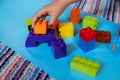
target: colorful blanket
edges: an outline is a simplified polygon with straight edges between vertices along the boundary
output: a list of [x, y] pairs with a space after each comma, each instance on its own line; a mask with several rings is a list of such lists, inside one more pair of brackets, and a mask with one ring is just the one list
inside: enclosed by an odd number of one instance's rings
[[27, 60], [20, 55], [16, 52], [7, 46], [6, 46], [2, 43], [0, 41], [0, 80], [55, 80], [50, 76], [48, 75], [50, 74], [48, 74], [41, 69], [40, 69], [33, 64], [28, 60]]
[[85, 12], [99, 16], [111, 21], [118, 23], [120, 23], [120, 0], [80, 0], [82, 1], [73, 4], [73, 7], [77, 7], [81, 8], [81, 10], [85, 11]]

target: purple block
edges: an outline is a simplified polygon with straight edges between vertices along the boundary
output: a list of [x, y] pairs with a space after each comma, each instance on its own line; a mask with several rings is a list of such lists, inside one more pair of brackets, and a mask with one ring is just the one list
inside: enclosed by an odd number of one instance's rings
[[56, 59], [61, 58], [67, 56], [67, 50], [66, 52], [67, 48], [66, 50], [66, 44], [65, 44], [63, 39], [59, 39], [52, 41], [51, 44], [53, 50], [53, 54], [55, 58]]
[[48, 29], [47, 34], [34, 34], [33, 29], [31, 29], [29, 33], [28, 37], [25, 44], [27, 48], [28, 47], [35, 47], [39, 44], [37, 43], [45, 42], [49, 43], [54, 40], [56, 39], [54, 35], [55, 33], [55, 31], [51, 29]]

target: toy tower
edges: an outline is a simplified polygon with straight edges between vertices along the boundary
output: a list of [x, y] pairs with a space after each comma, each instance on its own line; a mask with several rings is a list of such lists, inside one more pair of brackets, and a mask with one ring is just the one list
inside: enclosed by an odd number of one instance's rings
[[95, 49], [94, 48], [96, 40], [96, 32], [95, 31], [90, 28], [92, 27], [86, 27], [88, 28], [84, 28], [79, 31], [79, 37], [80, 35], [79, 42], [79, 47], [85, 52]]

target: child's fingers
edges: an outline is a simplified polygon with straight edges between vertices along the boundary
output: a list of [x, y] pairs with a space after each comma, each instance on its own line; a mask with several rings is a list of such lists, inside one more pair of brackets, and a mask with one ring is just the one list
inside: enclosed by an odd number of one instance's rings
[[53, 25], [57, 18], [55, 15], [51, 15], [51, 19], [49, 20], [48, 25], [51, 26]]
[[33, 16], [32, 22], [32, 26], [33, 28], [35, 24], [38, 19], [42, 18], [42, 19], [48, 15], [46, 11], [42, 11], [42, 10], [38, 12]]
[[33, 17], [32, 22], [32, 26], [33, 28], [36, 22], [41, 16], [41, 15], [35, 14]]

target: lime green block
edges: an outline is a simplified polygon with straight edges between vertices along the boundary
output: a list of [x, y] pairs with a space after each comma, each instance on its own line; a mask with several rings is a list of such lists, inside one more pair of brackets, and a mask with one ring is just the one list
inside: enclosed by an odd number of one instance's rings
[[26, 19], [25, 20], [26, 26], [32, 25], [32, 18], [28, 18]]
[[28, 18], [26, 19], [25, 20], [26, 25], [27, 27], [29, 32], [32, 28], [32, 18]]
[[100, 63], [96, 61], [90, 60], [92, 59], [87, 59], [87, 58], [76, 55], [73, 59], [70, 64], [70, 67], [75, 70], [83, 73], [93, 77], [96, 77], [96, 75], [100, 66]]
[[94, 30], [96, 30], [98, 23], [98, 19], [94, 17], [88, 16], [87, 16], [83, 19], [82, 28], [85, 28], [89, 26]]

